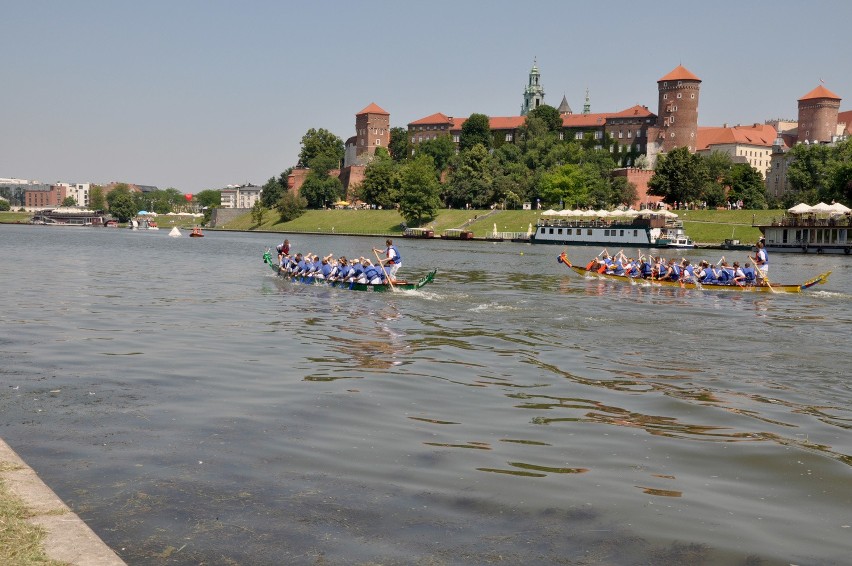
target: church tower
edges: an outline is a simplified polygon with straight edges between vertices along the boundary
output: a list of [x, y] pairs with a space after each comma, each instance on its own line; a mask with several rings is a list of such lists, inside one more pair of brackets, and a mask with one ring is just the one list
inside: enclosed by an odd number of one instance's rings
[[544, 103], [544, 98], [545, 94], [543, 88], [540, 83], [540, 77], [535, 58], [534, 63], [529, 75], [528, 84], [524, 91], [524, 99], [521, 108], [521, 115], [524, 116]]
[[829, 143], [837, 134], [838, 116], [841, 98], [823, 86], [820, 85], [798, 100], [798, 120], [797, 141], [802, 143], [807, 142]]
[[701, 80], [681, 65], [673, 70], [658, 81], [658, 115], [657, 121], [658, 134], [656, 142], [660, 152], [668, 152], [677, 147], [687, 147], [692, 154], [696, 151], [698, 120], [699, 93]]

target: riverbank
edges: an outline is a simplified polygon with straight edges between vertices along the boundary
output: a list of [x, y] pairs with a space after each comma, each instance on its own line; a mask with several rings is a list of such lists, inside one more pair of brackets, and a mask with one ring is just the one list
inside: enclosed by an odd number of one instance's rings
[[[216, 228], [237, 231], [257, 231], [261, 232], [401, 236], [405, 226], [403, 217], [395, 210], [345, 210], [309, 210], [293, 221], [280, 222], [277, 212], [267, 211], [260, 223], [255, 222], [250, 211]], [[726, 239], [739, 240], [744, 244], [752, 244], [761, 236], [756, 224], [766, 224], [784, 215], [784, 210], [691, 210], [678, 212], [688, 235], [702, 247], [720, 247]], [[467, 210], [443, 209], [426, 225], [439, 237], [445, 230], [463, 228], [471, 231], [476, 239], [488, 239], [496, 233], [508, 241], [515, 235], [525, 235], [533, 231], [542, 211], [528, 210]], [[25, 223], [30, 217], [29, 213], [2, 212], [0, 216], [0, 223]], [[171, 228], [165, 224], [160, 228]]]
[[70, 509], [4, 441], [0, 438], [0, 561], [5, 564], [26, 564], [106, 566], [121, 566], [126, 564]]

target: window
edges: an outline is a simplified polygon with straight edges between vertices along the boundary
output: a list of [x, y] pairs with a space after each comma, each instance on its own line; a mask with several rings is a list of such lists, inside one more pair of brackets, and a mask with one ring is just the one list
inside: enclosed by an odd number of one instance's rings
[[375, 144], [377, 146], [381, 146], [381, 139], [378, 139], [377, 137]]
[[460, 136], [458, 135], [453, 135], [453, 139], [454, 143], [459, 143], [460, 140]]
[[681, 86], [682, 85], [682, 81], [678, 80], [677, 82], [677, 86]]
[[594, 139], [598, 140], [603, 138], [603, 132], [599, 130], [595, 132]]
[[592, 236], [592, 229], [587, 229], [587, 236]]
[[626, 136], [628, 139], [632, 138], [632, 130], [627, 130], [627, 132]]
[[694, 99], [695, 98], [695, 94], [693, 92], [691, 95], [691, 99]]
[[667, 100], [667, 93], [664, 93], [663, 96], [663, 100]]
[[682, 97], [682, 94], [681, 93], [677, 93], [677, 94], [676, 98], [679, 99], [683, 98]]
[[618, 133], [618, 138], [621, 139], [623, 138], [623, 133], [620, 129]]
[[578, 140], [582, 140], [583, 138], [583, 133], [581, 132], [576, 132], [575, 135], [575, 139]]
[[505, 141], [508, 142], [512, 142], [513, 140], [513, 135], [510, 133], [506, 133], [505, 136]]
[[562, 141], [564, 140], [564, 132], [560, 131], [558, 137], [559, 140]]

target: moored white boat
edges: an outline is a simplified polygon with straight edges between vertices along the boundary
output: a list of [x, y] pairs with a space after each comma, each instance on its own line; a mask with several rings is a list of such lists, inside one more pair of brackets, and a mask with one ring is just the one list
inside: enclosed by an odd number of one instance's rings
[[812, 207], [801, 203], [793, 207], [781, 218], [765, 225], [758, 225], [765, 239], [766, 249], [771, 252], [797, 253], [838, 254], [851, 255], [852, 251], [852, 218], [849, 208], [838, 204], [828, 205], [821, 203]]
[[606, 211], [599, 211], [600, 216], [588, 219], [561, 217], [541, 217], [529, 241], [534, 244], [583, 245], [607, 246], [614, 245], [634, 247], [677, 248], [694, 248], [695, 244], [685, 233], [682, 222], [673, 213], [667, 212], [656, 213], [646, 212], [630, 218], [620, 215], [611, 220], [606, 217]]

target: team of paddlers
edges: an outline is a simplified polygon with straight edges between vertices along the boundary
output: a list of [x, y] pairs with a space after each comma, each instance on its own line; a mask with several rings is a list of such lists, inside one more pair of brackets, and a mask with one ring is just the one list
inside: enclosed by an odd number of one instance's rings
[[[402, 263], [398, 249], [394, 246], [391, 240], [386, 241], [387, 248], [383, 250], [375, 249], [376, 257], [376, 262], [364, 257], [350, 259], [344, 256], [335, 257], [331, 254], [321, 258], [317, 255], [312, 253], [290, 255], [289, 241], [286, 241], [277, 247], [279, 267], [279, 272], [293, 277], [336, 282], [357, 283], [375, 285], [381, 285], [396, 282], [396, 271]], [[378, 256], [379, 251], [385, 254], [384, 259]]]
[[[694, 265], [687, 259], [683, 258], [679, 261], [673, 258], [667, 260], [661, 256], [656, 257], [640, 255], [630, 258], [621, 251], [613, 255], [604, 250], [589, 262], [585, 267], [586, 271], [602, 274], [606, 274], [641, 279], [715, 285], [736, 285], [743, 286], [769, 284], [766, 272], [768, 260], [762, 241], [758, 246], [757, 254], [743, 265], [735, 260], [730, 266], [723, 256], [716, 264], [703, 260]], [[571, 266], [564, 251], [559, 257], [560, 262]]]

